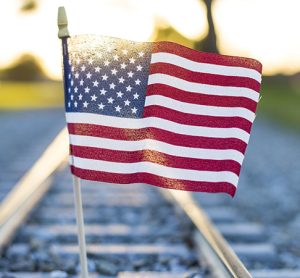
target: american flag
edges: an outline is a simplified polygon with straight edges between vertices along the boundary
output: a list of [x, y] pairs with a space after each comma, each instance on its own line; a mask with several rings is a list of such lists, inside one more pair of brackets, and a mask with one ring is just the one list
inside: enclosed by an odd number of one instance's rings
[[236, 190], [240, 172], [259, 98], [262, 65], [257, 61], [252, 59], [199, 52], [171, 42], [134, 42], [121, 39], [91, 35], [81, 35], [63, 39], [66, 118], [69, 132], [71, 170], [74, 175], [83, 179], [123, 184], [134, 183], [145, 183], [167, 188], [193, 191], [216, 192], [225, 192], [233, 196]]

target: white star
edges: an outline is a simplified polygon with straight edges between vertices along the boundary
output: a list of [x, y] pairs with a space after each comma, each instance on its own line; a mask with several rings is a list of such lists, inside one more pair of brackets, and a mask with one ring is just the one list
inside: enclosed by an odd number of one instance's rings
[[138, 85], [140, 85], [141, 82], [138, 78], [136, 81], [135, 79], [135, 84]]
[[121, 64], [121, 69], [125, 69], [127, 66], [124, 62]]
[[71, 93], [71, 88], [68, 88], [68, 93]]
[[77, 64], [80, 64], [80, 60], [79, 57], [76, 61]]
[[118, 72], [115, 68], [111, 70], [112, 75], [116, 75], [117, 71]]
[[74, 95], [72, 95], [70, 97], [72, 101], [74, 99]]
[[119, 79], [119, 83], [124, 83], [125, 79], [122, 77], [120, 78]]
[[68, 107], [70, 108], [71, 107], [71, 103], [69, 101], [68, 103]]
[[74, 90], [75, 93], [79, 92], [78, 91], [78, 87], [75, 87]]
[[73, 65], [71, 68], [72, 73], [73, 71], [74, 73], [75, 68]]
[[131, 64], [135, 63], [135, 59], [133, 57], [129, 59], [130, 63], [133, 63]]
[[124, 49], [123, 51], [122, 49], [122, 53], [125, 55], [129, 54], [128, 53], [128, 50]]
[[117, 61], [119, 60], [119, 56], [117, 54], [113, 56], [113, 58], [116, 62]]
[[123, 94], [120, 90], [118, 93], [117, 91], [117, 97], [118, 97], [122, 98]]
[[70, 83], [71, 85], [72, 87], [74, 85], [74, 81], [72, 79]]
[[91, 95], [91, 100], [94, 101], [96, 101], [97, 97], [95, 94], [92, 96]]
[[105, 95], [107, 91], [103, 88], [99, 91], [102, 92], [99, 94], [104, 95]]
[[107, 60], [105, 62], [104, 60], [104, 65], [107, 66], [111, 63]]
[[96, 80], [93, 82], [93, 85], [94, 87], [98, 87], [99, 82]]
[[89, 103], [85, 101], [83, 104], [84, 108], [87, 108]]
[[83, 90], [85, 90], [85, 93], [89, 93], [90, 89], [91, 88], [87, 87]]
[[141, 71], [143, 67], [140, 65], [139, 65], [135, 68], [137, 68], [137, 71]]
[[137, 53], [139, 54], [139, 57], [143, 57], [144, 56], [144, 52], [140, 51], [142, 52]]
[[78, 104], [76, 100], [74, 103], [74, 107], [77, 108]]
[[81, 71], [85, 71], [86, 68], [84, 64], [82, 67], [81, 65]]
[[130, 101], [127, 99], [125, 102], [124, 100], [125, 106], [129, 106], [130, 105]]
[[131, 70], [130, 72], [126, 73], [128, 74], [128, 77], [132, 78], [134, 74]]
[[79, 73], [77, 71], [75, 74], [75, 79], [78, 79], [79, 77]]
[[102, 104], [104, 103], [100, 102], [102, 103], [98, 104], [98, 108], [101, 110], [104, 110], [102, 109], [106, 106]]
[[102, 76], [102, 80], [107, 80], [108, 78], [109, 77], [105, 74], [103, 75]]
[[132, 96], [134, 96], [134, 99], [138, 99], [139, 97], [140, 96], [136, 93]]
[[84, 82], [82, 78], [80, 81], [80, 86], [83, 86]]
[[121, 111], [121, 107], [119, 105], [115, 107], [116, 111], [116, 112], [120, 112]]
[[101, 69], [98, 65], [95, 69], [95, 72], [100, 72]]
[[138, 109], [134, 107], [134, 108], [131, 109], [132, 113], [132, 114], [136, 114], [137, 110]]
[[78, 97], [80, 101], [81, 99], [82, 101], [82, 97], [83, 97], [81, 93]]
[[131, 92], [132, 88], [130, 85], [126, 87], [126, 91], [127, 91]]
[[86, 75], [87, 78], [90, 79], [92, 75], [89, 71]]
[[90, 58], [88, 61], [89, 64], [91, 65], [93, 63], [93, 59]]
[[111, 96], [110, 98], [106, 99], [109, 101], [107, 102], [112, 104], [114, 100]]
[[110, 86], [110, 89], [114, 89], [116, 85], [113, 83], [112, 83], [108, 86]]

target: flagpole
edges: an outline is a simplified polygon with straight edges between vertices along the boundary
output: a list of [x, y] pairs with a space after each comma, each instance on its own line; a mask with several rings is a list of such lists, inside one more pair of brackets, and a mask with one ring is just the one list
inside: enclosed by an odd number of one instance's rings
[[78, 229], [78, 238], [80, 250], [80, 258], [81, 268], [82, 278], [88, 278], [88, 273], [87, 254], [86, 250], [85, 233], [83, 215], [82, 203], [81, 192], [80, 179], [77, 177], [73, 175], [73, 184], [75, 203], [76, 217]]
[[[75, 204], [76, 218], [77, 225], [78, 231], [78, 240], [79, 242], [80, 256], [81, 274], [82, 278], [88, 278], [88, 272], [87, 255], [85, 237], [85, 233], [83, 215], [82, 201], [81, 192], [80, 179], [72, 174], [73, 180], [73, 187]], [[58, 38], [62, 39], [63, 45], [63, 52], [64, 58], [68, 56], [67, 47], [67, 42], [66, 40], [69, 36], [68, 26], [68, 22], [65, 9], [64, 7], [59, 7], [58, 12], [58, 29], [59, 27]], [[64, 68], [69, 65], [65, 60], [64, 62]]]

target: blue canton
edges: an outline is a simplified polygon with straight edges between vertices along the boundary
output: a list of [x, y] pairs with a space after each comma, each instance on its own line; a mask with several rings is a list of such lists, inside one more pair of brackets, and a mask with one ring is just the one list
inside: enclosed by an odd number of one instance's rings
[[70, 38], [64, 46], [65, 90], [65, 106], [67, 112], [80, 112], [100, 114], [119, 117], [140, 118], [143, 116], [151, 55], [151, 43], [139, 43], [125, 40], [106, 37], [92, 36], [80, 36]]

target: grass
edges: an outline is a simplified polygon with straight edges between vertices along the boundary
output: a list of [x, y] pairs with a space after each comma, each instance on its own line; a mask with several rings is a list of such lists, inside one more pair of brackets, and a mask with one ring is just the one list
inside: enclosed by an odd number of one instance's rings
[[269, 118], [274, 121], [286, 126], [300, 130], [300, 84], [297, 86], [293, 86], [288, 80], [274, 77], [264, 77], [262, 83], [261, 95], [262, 97], [258, 106], [258, 114]]
[[17, 109], [37, 109], [41, 108], [62, 107], [64, 102], [63, 99], [63, 86], [61, 82], [0, 82], [0, 109], [4, 110]]

